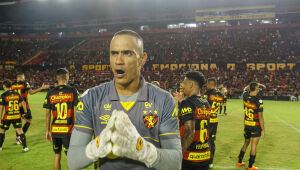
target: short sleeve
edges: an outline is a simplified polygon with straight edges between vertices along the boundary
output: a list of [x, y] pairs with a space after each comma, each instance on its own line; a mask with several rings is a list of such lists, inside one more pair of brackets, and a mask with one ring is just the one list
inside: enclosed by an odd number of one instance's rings
[[242, 96], [244, 101], [245, 100], [249, 97], [249, 92], [245, 90], [245, 92], [244, 90]]
[[258, 104], [258, 112], [263, 112], [263, 103], [262, 99], [259, 99]]
[[50, 92], [48, 92], [44, 101], [43, 108], [50, 109], [51, 107], [50, 100], [49, 96], [50, 98]]
[[19, 96], [19, 101], [20, 103], [24, 101], [24, 100], [22, 96], [18, 94]]
[[78, 130], [87, 133], [92, 133], [93, 131], [93, 121], [92, 116], [93, 106], [92, 106], [94, 102], [93, 101], [93, 93], [90, 91], [92, 90], [86, 90], [82, 95], [77, 105], [76, 110], [76, 118], [74, 127]]
[[78, 104], [78, 102], [80, 98], [78, 90], [75, 88], [74, 89], [74, 106], [77, 106]]
[[5, 105], [5, 101], [3, 95], [1, 95], [0, 98], [0, 105]]
[[190, 120], [194, 120], [195, 118], [195, 112], [194, 114], [193, 106], [186, 100], [182, 102], [179, 107], [180, 117], [180, 119], [183, 124], [188, 121]]
[[178, 117], [178, 109], [174, 100], [172, 96], [168, 93], [167, 92], [165, 99], [164, 105], [162, 111], [162, 118], [160, 127], [159, 132], [159, 136], [161, 140], [179, 138], [179, 134]]
[[32, 89], [29, 83], [27, 81], [25, 84], [25, 88], [26, 92], [27, 90], [31, 90]]

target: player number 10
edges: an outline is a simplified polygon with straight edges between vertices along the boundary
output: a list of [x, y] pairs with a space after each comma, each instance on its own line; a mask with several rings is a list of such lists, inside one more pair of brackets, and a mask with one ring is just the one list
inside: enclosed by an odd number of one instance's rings
[[64, 103], [59, 103], [55, 104], [55, 106], [57, 110], [57, 119], [66, 119], [67, 117], [67, 113], [68, 109], [67, 104], [66, 102], [62, 102]]

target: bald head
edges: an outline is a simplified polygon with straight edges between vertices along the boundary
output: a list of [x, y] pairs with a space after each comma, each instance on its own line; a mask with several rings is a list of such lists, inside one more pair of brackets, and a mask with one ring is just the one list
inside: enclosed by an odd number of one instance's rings
[[144, 49], [143, 40], [141, 36], [136, 32], [132, 30], [123, 29], [125, 30], [121, 30], [115, 33], [112, 39], [111, 43], [111, 45], [113, 41], [116, 37], [121, 36], [128, 36], [134, 38], [134, 41], [136, 41], [136, 51], [134, 51], [138, 53], [138, 57], [140, 57], [143, 53]]

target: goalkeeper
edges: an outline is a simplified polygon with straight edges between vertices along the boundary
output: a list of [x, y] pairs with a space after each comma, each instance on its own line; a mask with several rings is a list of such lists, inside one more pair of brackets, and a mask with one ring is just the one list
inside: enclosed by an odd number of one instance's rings
[[[121, 30], [115, 34], [110, 43], [110, 64], [114, 77], [113, 81], [93, 88], [86, 91], [81, 97], [80, 101], [77, 106], [76, 120], [72, 134], [68, 154], [68, 164], [71, 169], [82, 169], [95, 162], [95, 169], [108, 170], [125, 170], [156, 169], [161, 170], [170, 169], [174, 170], [181, 169], [181, 163], [182, 157], [178, 126], [178, 117], [176, 105], [171, 95], [167, 92], [145, 81], [141, 75], [141, 71], [147, 59], [147, 55], [143, 50], [143, 40], [136, 32], [129, 30]], [[96, 137], [92, 140], [92, 136]]]

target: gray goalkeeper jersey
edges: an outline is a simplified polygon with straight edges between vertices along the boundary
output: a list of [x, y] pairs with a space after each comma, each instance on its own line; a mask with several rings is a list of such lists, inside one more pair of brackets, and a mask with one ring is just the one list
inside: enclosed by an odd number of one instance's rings
[[[129, 115], [131, 121], [141, 136], [153, 144], [158, 148], [161, 148], [160, 140], [173, 139], [179, 139], [178, 120], [178, 114], [176, 105], [171, 95], [167, 92], [147, 82], [141, 77], [141, 84], [136, 101], [132, 101], [126, 102], [120, 101], [120, 98], [114, 86], [114, 81], [89, 89], [82, 95], [77, 107], [76, 116], [75, 126], [73, 127], [80, 131], [93, 134], [94, 136], [98, 136], [104, 128], [105, 128], [113, 110], [122, 110]], [[128, 169], [132, 170], [151, 169], [146, 167], [143, 163], [125, 158], [116, 157], [111, 155], [101, 160], [96, 164], [97, 170], [100, 166], [100, 170], [123, 170]]]

